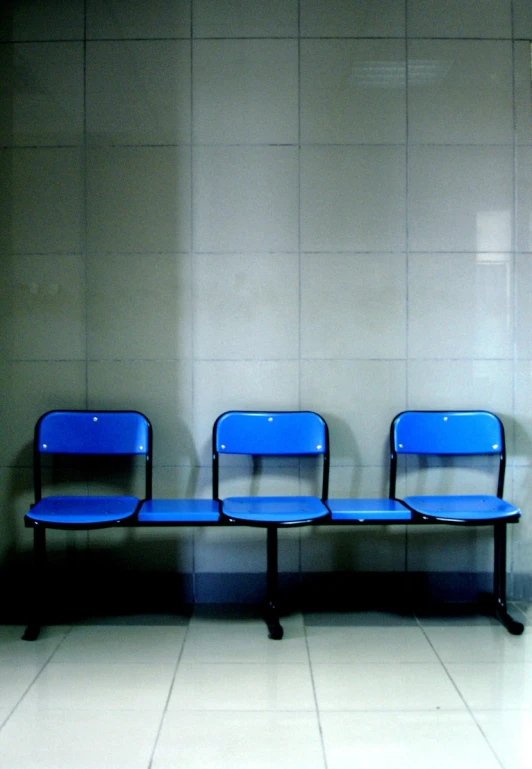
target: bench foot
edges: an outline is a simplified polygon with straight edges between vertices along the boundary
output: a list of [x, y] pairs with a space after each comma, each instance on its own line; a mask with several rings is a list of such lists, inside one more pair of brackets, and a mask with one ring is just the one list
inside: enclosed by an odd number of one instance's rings
[[493, 617], [513, 635], [521, 635], [524, 631], [524, 624], [516, 620], [509, 614], [506, 602], [497, 598], [495, 595], [487, 593], [481, 593], [479, 597], [479, 603], [480, 609], [484, 615]]
[[521, 635], [524, 631], [524, 624], [513, 619], [507, 611], [506, 607], [500, 606], [496, 604], [494, 613], [496, 618], [508, 631], [511, 635]]
[[280, 623], [278, 610], [273, 602], [269, 601], [266, 607], [265, 614], [265, 621], [267, 625], [269, 638], [273, 640], [280, 640], [283, 638], [284, 632], [283, 628]]
[[35, 624], [31, 624], [26, 627], [26, 629], [22, 637], [23, 640], [30, 641], [35, 641], [39, 636], [41, 628], [40, 625]]

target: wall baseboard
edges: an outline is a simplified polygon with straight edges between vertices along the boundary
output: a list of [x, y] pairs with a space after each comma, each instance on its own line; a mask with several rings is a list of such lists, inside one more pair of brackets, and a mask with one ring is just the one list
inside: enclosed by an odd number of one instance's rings
[[[67, 574], [62, 570], [50, 571], [46, 593], [47, 612], [51, 622], [67, 622], [94, 615], [116, 615], [186, 612], [194, 604], [260, 604], [264, 598], [266, 586], [265, 574], [259, 573], [218, 573], [172, 574], [165, 572], [117, 571], [91, 569]], [[394, 608], [403, 611], [413, 611], [425, 607], [441, 605], [474, 604], [480, 594], [490, 592], [492, 581], [491, 573], [449, 572], [410, 573], [384, 572], [283, 573], [279, 574], [279, 604], [282, 611], [298, 610], [321, 611]], [[0, 603], [0, 623], [26, 623], [30, 596], [34, 588], [27, 574], [4, 570], [0, 574], [2, 584], [11, 586], [9, 591], [4, 591]], [[508, 575], [508, 600], [532, 601], [532, 575]]]

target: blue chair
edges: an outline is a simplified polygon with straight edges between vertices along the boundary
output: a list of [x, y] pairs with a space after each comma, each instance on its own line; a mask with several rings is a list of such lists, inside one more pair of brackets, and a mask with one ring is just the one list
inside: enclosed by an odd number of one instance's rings
[[263, 412], [229, 411], [219, 416], [213, 425], [213, 499], [219, 500], [220, 456], [232, 454], [259, 456], [313, 456], [322, 459], [321, 499], [316, 496], [242, 496], [220, 499], [222, 517], [229, 522], [267, 528], [267, 582], [265, 608], [265, 618], [270, 638], [277, 640], [283, 637], [283, 629], [280, 623], [277, 601], [278, 585], [278, 528], [307, 525], [330, 515], [323, 501], [327, 497], [329, 470], [329, 444], [327, 423], [315, 412]]
[[524, 626], [508, 614], [506, 598], [506, 558], [507, 524], [518, 522], [521, 510], [503, 499], [506, 458], [504, 429], [499, 417], [487, 411], [406, 411], [397, 415], [392, 422], [390, 433], [390, 498], [395, 499], [398, 461], [399, 455], [424, 455], [459, 456], [490, 455], [498, 458], [496, 494], [468, 495], [459, 494], [445, 495], [439, 494], [403, 497], [402, 501], [414, 514], [413, 520], [428, 523], [433, 522], [463, 526], [479, 525], [494, 526], [494, 583], [491, 609], [498, 620], [513, 634], [517, 635], [523, 632]]
[[78, 456], [83, 464], [91, 457], [99, 456], [111, 460], [113, 456], [144, 456], [144, 496], [150, 499], [152, 495], [152, 430], [149, 420], [137, 411], [47, 411], [37, 422], [34, 435], [34, 503], [25, 516], [25, 526], [33, 529], [35, 574], [32, 588], [33, 616], [23, 636], [24, 640], [35, 640], [39, 635], [42, 618], [42, 603], [46, 556], [46, 529], [81, 530], [97, 529], [114, 526], [126, 525], [134, 519], [141, 500], [135, 496], [113, 494], [102, 496], [82, 494], [76, 495], [43, 495], [43, 457]]

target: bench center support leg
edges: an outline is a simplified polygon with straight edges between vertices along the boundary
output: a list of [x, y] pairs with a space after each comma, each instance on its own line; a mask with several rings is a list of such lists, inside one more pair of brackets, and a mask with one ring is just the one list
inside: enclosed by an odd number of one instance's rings
[[278, 530], [277, 526], [267, 526], [267, 592], [266, 597], [265, 620], [268, 627], [269, 634], [269, 638], [276, 640], [282, 639], [284, 632], [279, 619], [278, 602]]

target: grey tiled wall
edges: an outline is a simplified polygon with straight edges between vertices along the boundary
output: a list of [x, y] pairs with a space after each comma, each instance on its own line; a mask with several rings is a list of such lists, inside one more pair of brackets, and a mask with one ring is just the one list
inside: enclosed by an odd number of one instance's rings
[[[390, 419], [404, 408], [487, 408], [500, 414], [506, 426], [509, 452], [507, 495], [524, 508], [523, 522], [511, 532], [510, 569], [524, 579], [531, 572], [532, 357], [530, 293], [532, 288], [532, 116], [530, 65], [532, 14], [530, 0], [358, 0], [206, 0], [15, 2], [0, 11], [0, 164], [1, 348], [0, 551], [6, 564], [29, 550], [31, 543], [21, 519], [31, 497], [31, 439], [34, 422], [44, 410], [61, 407], [138, 408], [151, 417], [155, 432], [155, 493], [159, 496], [210, 495], [210, 431], [216, 415], [230, 408], [313, 409], [331, 424], [333, 495], [386, 495], [386, 442]], [[305, 530], [283, 533], [280, 554], [282, 571], [399, 570], [490, 571], [489, 537], [478, 531], [408, 535], [400, 529], [349, 533]], [[120, 556], [148, 567], [161, 565], [178, 572], [201, 574], [262, 572], [265, 560], [261, 531], [130, 532]], [[294, 483], [285, 468], [267, 467], [265, 489], [311, 488], [305, 465]], [[120, 542], [120, 532], [76, 536], [70, 545], [83, 550]], [[474, 489], [485, 472], [468, 467], [454, 477], [464, 488]], [[233, 467], [227, 489], [244, 488], [240, 472]], [[404, 481], [410, 489], [419, 475], [412, 471]]]

